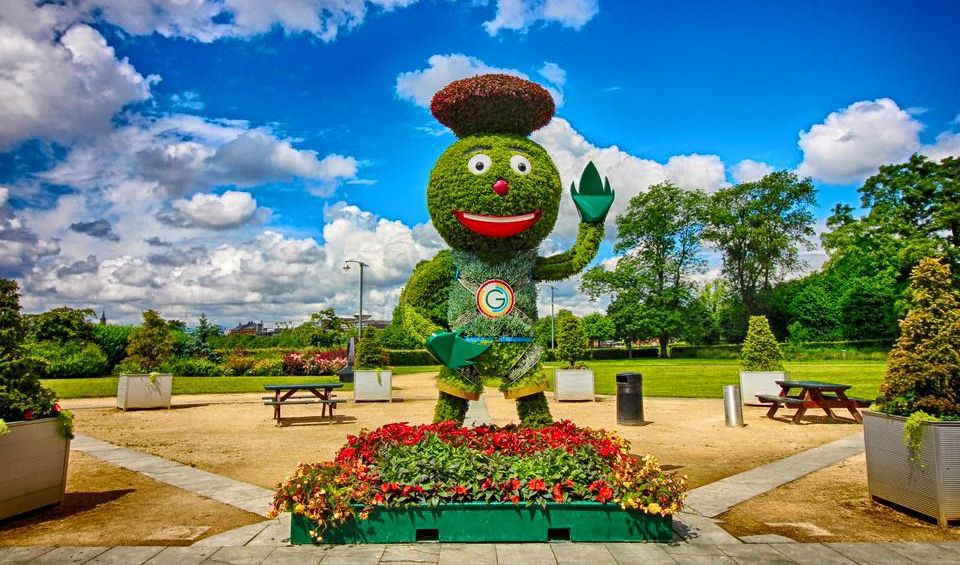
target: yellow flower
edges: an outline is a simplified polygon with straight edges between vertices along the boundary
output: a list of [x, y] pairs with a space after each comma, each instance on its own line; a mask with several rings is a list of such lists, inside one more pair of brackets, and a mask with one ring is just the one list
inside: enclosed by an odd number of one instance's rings
[[293, 512], [296, 514], [303, 514], [305, 510], [305, 506], [301, 503], [295, 506]]
[[647, 512], [651, 514], [656, 514], [660, 513], [661, 509], [660, 505], [659, 504], [655, 502], [651, 502], [647, 507]]

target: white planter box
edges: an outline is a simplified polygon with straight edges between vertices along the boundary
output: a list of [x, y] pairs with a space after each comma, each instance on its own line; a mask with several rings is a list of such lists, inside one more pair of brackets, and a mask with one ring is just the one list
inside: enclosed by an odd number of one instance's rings
[[378, 381], [377, 371], [367, 370], [356, 370], [354, 373], [354, 401], [392, 401], [392, 372], [385, 370], [379, 371], [379, 379]]
[[169, 408], [171, 404], [171, 397], [173, 376], [169, 374], [156, 374], [153, 379], [148, 375], [120, 374], [117, 397], [117, 407], [123, 410], [143, 408]]
[[594, 373], [592, 369], [555, 369], [554, 390], [554, 395], [557, 401], [595, 401]]
[[935, 519], [941, 527], [948, 527], [948, 521], [960, 519], [960, 422], [933, 422], [923, 424], [924, 430], [920, 455], [920, 465], [910, 460], [911, 453], [904, 443], [904, 423], [907, 418], [870, 411], [864, 411], [864, 433], [869, 491], [871, 496], [902, 506]]
[[779, 380], [791, 380], [788, 373], [781, 371], [740, 371], [740, 391], [742, 403], [749, 406], [765, 406], [769, 407], [769, 404], [760, 403], [757, 399], [757, 395], [762, 394], [779, 395], [781, 390], [780, 386], [775, 383]]
[[0, 520], [25, 512], [46, 506], [63, 503], [68, 463], [70, 440], [65, 437], [61, 423], [58, 418], [45, 418], [38, 420], [8, 423], [9, 433], [0, 438]]

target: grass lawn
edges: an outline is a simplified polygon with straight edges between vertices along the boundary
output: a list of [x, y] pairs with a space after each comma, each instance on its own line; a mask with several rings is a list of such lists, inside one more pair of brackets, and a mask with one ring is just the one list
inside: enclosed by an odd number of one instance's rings
[[[337, 381], [335, 377], [326, 376], [320, 377], [292, 377], [288, 376], [242, 377], [231, 376], [219, 377], [178, 377], [173, 378], [173, 394], [243, 393], [248, 392], [265, 392], [263, 388], [265, 384], [285, 383], [283, 384], [326, 382]], [[75, 379], [49, 379], [41, 381], [46, 387], [53, 389], [60, 398], [116, 397], [119, 378], [112, 376], [107, 377]], [[352, 383], [345, 383], [343, 390], [352, 390]]]
[[[588, 363], [595, 371], [597, 394], [616, 394], [615, 377], [617, 373], [631, 371], [643, 374], [643, 391], [645, 396], [716, 398], [722, 397], [722, 385], [738, 383], [738, 359], [637, 359], [594, 361]], [[794, 380], [819, 380], [853, 385], [848, 394], [859, 397], [876, 398], [886, 367], [885, 361], [867, 361], [821, 360], [787, 362], [786, 367]], [[173, 394], [262, 392], [264, 383], [297, 383], [335, 381], [334, 377], [232, 377], [175, 377], [173, 383]], [[55, 391], [61, 398], [107, 397], [116, 395], [117, 377], [102, 377], [89, 379], [59, 379], [43, 380], [44, 384]], [[439, 371], [439, 366], [393, 367], [394, 375]], [[550, 378], [557, 363], [549, 363], [543, 368]], [[346, 384], [343, 390], [352, 390], [352, 384]]]

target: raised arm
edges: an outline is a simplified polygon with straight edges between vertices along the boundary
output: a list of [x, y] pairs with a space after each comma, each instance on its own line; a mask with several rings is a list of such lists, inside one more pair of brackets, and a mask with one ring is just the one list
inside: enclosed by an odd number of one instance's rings
[[604, 221], [615, 196], [607, 179], [601, 180], [600, 173], [590, 161], [581, 176], [579, 192], [574, 184], [571, 185], [571, 194], [581, 218], [576, 241], [571, 250], [546, 258], [538, 258], [534, 268], [533, 276], [534, 280], [549, 281], [567, 278], [579, 272], [593, 260], [597, 253], [604, 234]]

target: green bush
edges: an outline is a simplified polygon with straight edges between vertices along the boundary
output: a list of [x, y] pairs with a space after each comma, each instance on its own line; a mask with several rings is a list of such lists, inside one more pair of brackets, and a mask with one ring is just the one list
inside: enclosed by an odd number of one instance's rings
[[571, 313], [562, 309], [557, 316], [557, 357], [566, 363], [569, 368], [579, 368], [583, 366], [579, 361], [585, 357], [588, 341], [581, 324], [580, 320]]
[[108, 373], [113, 371], [117, 364], [121, 362], [126, 356], [126, 350], [128, 346], [130, 337], [136, 328], [132, 326], [106, 325], [96, 325], [92, 327], [93, 338], [94, 342], [99, 346], [102, 352], [106, 355], [108, 363]]
[[162, 319], [157, 312], [151, 309], [143, 312], [143, 324], [132, 333], [130, 337], [127, 352], [130, 359], [143, 368], [151, 371], [157, 368], [171, 357], [174, 341], [174, 337], [170, 331], [168, 322]]
[[257, 359], [246, 350], [242, 348], [236, 348], [230, 355], [226, 362], [226, 373], [230, 375], [239, 376], [247, 375], [254, 365]]
[[259, 359], [261, 360], [256, 360], [248, 370], [246, 374], [250, 376], [270, 376], [285, 375], [282, 359]]
[[176, 359], [165, 364], [160, 368], [160, 372], [170, 373], [176, 376], [222, 376], [226, 372], [223, 366], [206, 358], [200, 357], [189, 357]]
[[629, 350], [625, 348], [599, 348], [589, 349], [587, 353], [594, 360], [608, 360], [650, 358], [657, 358], [660, 350], [656, 347], [640, 347]]
[[372, 326], [367, 326], [363, 332], [363, 337], [357, 346], [354, 366], [357, 370], [378, 368], [386, 366], [386, 354], [380, 339], [379, 331]]
[[782, 371], [784, 356], [779, 344], [773, 334], [765, 316], [751, 316], [749, 321], [748, 332], [741, 350], [741, 368], [745, 371]]
[[695, 346], [691, 345], [679, 345], [670, 347], [670, 358], [693, 358], [716, 359], [735, 359], [740, 358], [741, 344], [729, 344], [727, 345], [710, 345], [706, 346], [700, 345]]
[[46, 363], [45, 377], [53, 379], [70, 378], [91, 378], [100, 377], [108, 373], [108, 359], [96, 344], [92, 343], [83, 344], [72, 343], [61, 346], [48, 342], [36, 351]]
[[388, 366], [411, 366], [434, 365], [439, 363], [426, 349], [414, 349], [412, 350], [387, 350]]

